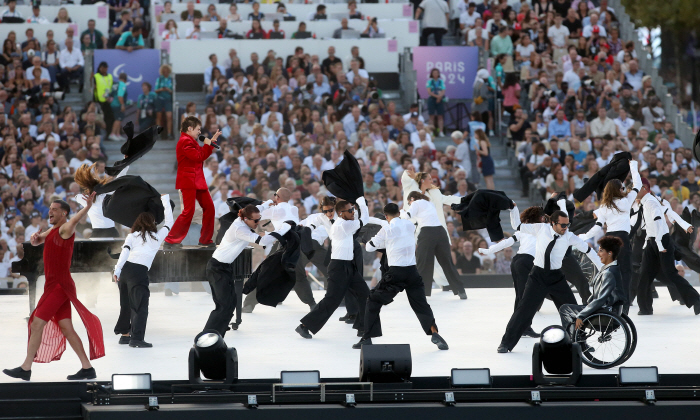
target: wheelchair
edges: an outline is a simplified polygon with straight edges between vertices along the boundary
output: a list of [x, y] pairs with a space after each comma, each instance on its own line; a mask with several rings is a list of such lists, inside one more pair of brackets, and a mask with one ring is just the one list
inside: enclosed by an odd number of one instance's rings
[[637, 345], [637, 330], [630, 318], [622, 311], [622, 305], [616, 305], [610, 308], [605, 308], [591, 315], [584, 319], [582, 328], [574, 331], [573, 340], [581, 345], [583, 363], [592, 368], [599, 369], [608, 369], [625, 363], [633, 354]]

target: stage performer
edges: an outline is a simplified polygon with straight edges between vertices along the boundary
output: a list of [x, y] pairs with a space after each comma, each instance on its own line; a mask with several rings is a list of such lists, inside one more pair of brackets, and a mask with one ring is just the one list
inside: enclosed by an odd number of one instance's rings
[[[75, 285], [70, 273], [74, 239], [75, 227], [88, 212], [95, 197], [94, 191], [86, 200], [86, 206], [74, 215], [71, 219], [67, 220], [70, 208], [67, 202], [60, 200], [53, 201], [49, 209], [49, 223], [54, 226], [42, 234], [40, 231], [33, 234], [30, 241], [33, 246], [44, 244], [43, 257], [45, 276], [44, 292], [29, 320], [29, 336], [26, 359], [18, 368], [2, 370], [8, 376], [30, 381], [32, 362], [45, 363], [60, 359], [65, 350], [67, 340], [80, 359], [82, 367], [76, 374], [67, 376], [68, 380], [96, 379], [96, 372], [89, 361], [105, 356], [102, 327], [98, 317], [92, 314], [77, 298]], [[89, 342], [90, 358], [86, 355], [81, 339], [75, 331], [71, 319], [71, 304], [75, 307], [86, 328]]]
[[365, 331], [360, 341], [353, 345], [353, 349], [361, 349], [363, 345], [372, 345], [372, 338], [382, 336], [381, 324], [379, 314], [382, 306], [391, 303], [397, 294], [405, 290], [411, 307], [418, 319], [426, 335], [431, 335], [431, 341], [441, 350], [448, 350], [448, 346], [444, 339], [439, 335], [432, 310], [426, 299], [423, 282], [416, 267], [415, 225], [411, 221], [400, 218], [400, 210], [396, 204], [390, 203], [383, 208], [388, 224], [382, 228], [366, 245], [366, 251], [372, 252], [382, 249], [386, 249], [389, 268], [374, 290], [370, 292], [365, 311]]
[[[506, 331], [497, 350], [500, 353], [507, 353], [513, 349], [526, 329], [530, 326], [533, 318], [547, 295], [551, 295], [557, 309], [567, 303], [576, 305], [576, 300], [569, 286], [561, 269], [563, 260], [568, 248], [572, 246], [585, 253], [598, 268], [602, 266], [598, 257], [586, 243], [568, 230], [570, 224], [567, 213], [557, 209], [550, 218], [550, 223], [523, 224], [519, 227], [521, 232], [536, 236], [536, 250], [533, 269], [530, 273], [521, 299], [507, 326]], [[507, 246], [508, 239], [490, 247], [489, 251], [496, 252]]]
[[[93, 204], [88, 212], [88, 216], [92, 227], [92, 231], [91, 238], [116, 238], [120, 237], [114, 221], [106, 217], [103, 212], [103, 203], [104, 199], [108, 194], [100, 194], [95, 196]], [[113, 179], [112, 177], [99, 178], [96, 168], [97, 162], [90, 166], [85, 164], [78, 168], [74, 175], [74, 180], [81, 188], [84, 194], [89, 195], [94, 191], [96, 186], [105, 184]], [[85, 207], [86, 203], [82, 195], [76, 195], [74, 199], [81, 206]], [[127, 173], [129, 166], [126, 166], [115, 178], [123, 177]]]
[[442, 225], [434, 204], [430, 202], [431, 198], [417, 191], [411, 191], [407, 197], [409, 207], [406, 213], [408, 218], [417, 224], [417, 229], [421, 231], [418, 235], [416, 248], [417, 268], [424, 282], [424, 291], [426, 295], [430, 295], [435, 259], [441, 267], [453, 293], [463, 299], [467, 299], [466, 293], [460, 281], [458, 272], [452, 260], [449, 237], [446, 230]]
[[632, 267], [631, 256], [630, 229], [631, 231], [630, 211], [642, 184], [638, 169], [638, 161], [630, 160], [629, 165], [633, 183], [632, 191], [627, 191], [620, 179], [611, 179], [606, 185], [601, 200], [600, 207], [593, 212], [596, 223], [586, 234], [579, 235], [580, 239], [587, 240], [594, 237], [602, 231], [603, 224], [607, 225], [606, 235], [619, 238], [623, 244], [616, 259], [616, 264], [621, 276], [620, 284], [626, 309], [630, 305], [629, 294]]
[[148, 272], [161, 245], [168, 234], [173, 224], [173, 217], [169, 194], [160, 196], [165, 212], [164, 225], [158, 230], [155, 219], [151, 212], [143, 212], [138, 216], [131, 229], [131, 233], [127, 236], [114, 271], [114, 279], [118, 284], [120, 295], [120, 314], [114, 329], [115, 334], [121, 334], [119, 344], [127, 344], [131, 347], [140, 348], [151, 348], [152, 344], [144, 341], [148, 312], [148, 307], [150, 294]]
[[283, 222], [278, 229], [272, 234], [262, 236], [255, 232], [262, 218], [259, 207], [250, 204], [238, 211], [238, 217], [226, 231], [221, 242], [208, 262], [206, 268], [207, 278], [212, 290], [212, 297], [216, 308], [211, 312], [204, 328], [216, 330], [223, 337], [227, 330], [235, 311], [237, 298], [234, 286], [232, 264], [249, 243], [253, 243], [266, 247], [272, 245], [277, 239], [276, 235], [283, 236], [290, 230], [291, 225]]
[[[331, 196], [326, 196], [321, 201], [320, 206], [321, 212], [312, 214], [299, 223], [302, 225], [311, 228], [313, 242], [314, 256], [309, 260], [305, 255], [301, 254], [299, 263], [296, 268], [296, 276], [297, 284], [294, 289], [303, 288], [309, 284], [305, 268], [309, 261], [316, 266], [326, 279], [328, 279], [327, 264], [327, 249], [323, 246], [335, 221], [335, 210], [336, 198]], [[309, 309], [313, 309], [314, 304]]]
[[356, 200], [360, 213], [359, 218], [355, 219], [355, 209], [350, 202], [339, 200], [336, 204], [335, 209], [338, 216], [330, 231], [330, 237], [332, 245], [330, 263], [328, 267], [328, 286], [325, 297], [303, 318], [295, 331], [308, 340], [312, 338], [311, 333], [317, 334], [340, 304], [348, 289], [357, 300], [359, 310], [353, 326], [361, 338], [364, 327], [364, 319], [366, 302], [369, 294], [369, 289], [361, 274], [361, 267], [357, 267], [357, 263], [354, 254], [354, 234], [369, 221], [369, 211], [364, 197], [360, 197]]
[[[664, 218], [668, 210], [650, 191], [650, 185], [648, 180], [643, 177], [641, 190], [637, 196], [643, 208], [643, 216], [647, 236], [643, 251], [637, 300], [639, 307], [639, 315], [653, 315], [651, 288], [653, 280], [659, 275], [660, 280], [671, 284], [676, 287], [684, 304], [689, 308], [693, 307], [695, 314], [700, 314], [700, 296], [695, 288], [679, 275], [675, 266], [674, 245], [671, 240], [668, 227]], [[693, 227], [684, 222], [687, 226], [686, 231], [692, 233]]]
[[617, 304], [624, 304], [625, 300], [622, 288], [622, 275], [618, 263], [618, 257], [624, 245], [623, 240], [616, 236], [606, 235], [598, 240], [599, 248], [597, 254], [603, 266], [592, 281], [593, 292], [587, 305], [563, 304], [559, 309], [562, 325], [573, 339], [575, 329], [579, 329], [584, 325], [582, 320], [603, 308], [609, 308]]
[[[428, 197], [428, 201], [433, 205], [436, 211], [437, 219], [438, 224], [429, 226], [434, 227], [441, 226], [447, 232], [444, 207], [446, 205], [461, 204], [461, 198], [454, 196], [447, 196], [443, 195], [439, 188], [434, 185], [431, 175], [425, 172], [416, 173], [411, 167], [403, 172], [401, 179], [403, 192], [404, 204], [403, 209], [408, 212], [408, 194], [412, 192], [419, 192]], [[423, 258], [418, 254], [417, 266], [425, 285], [425, 292], [426, 296], [430, 296], [432, 291], [432, 286], [434, 278], [438, 278], [445, 277], [444, 281], [451, 286], [453, 293], [459, 295], [460, 299], [467, 299], [467, 295], [461, 284], [455, 284], [453, 279], [445, 272], [446, 268], [442, 263], [435, 264], [436, 258], [430, 263]], [[448, 249], [451, 244], [450, 235], [446, 235]], [[417, 237], [420, 237], [421, 229], [420, 225], [417, 230]], [[429, 274], [428, 270], [433, 270]], [[431, 229], [435, 231], [438, 229]]]
[[197, 140], [201, 132], [201, 122], [198, 118], [190, 116], [184, 119], [181, 125], [181, 135], [176, 148], [178, 167], [176, 181], [176, 189], [181, 190], [184, 209], [175, 222], [165, 241], [165, 248], [180, 247], [188, 232], [195, 210], [195, 199], [203, 209], [202, 228], [198, 245], [213, 249], [216, 245], [212, 241], [215, 217], [215, 208], [203, 172], [203, 162], [212, 154], [213, 148], [212, 143], [215, 143], [221, 132], [217, 130], [212, 139], [206, 138], [203, 146], [199, 146]]

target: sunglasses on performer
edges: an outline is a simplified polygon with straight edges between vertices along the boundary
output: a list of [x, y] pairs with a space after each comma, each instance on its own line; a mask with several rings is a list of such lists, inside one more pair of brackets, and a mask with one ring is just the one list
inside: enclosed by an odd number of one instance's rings
[[561, 223], [554, 223], [554, 225], [558, 225], [563, 229], [569, 228], [568, 227], [572, 224], [570, 223], [565, 223], [567, 224]]
[[248, 219], [251, 220], [253, 222], [257, 224], [258, 223], [263, 219], [261, 218], [257, 218], [259, 219]]
[[333, 213], [334, 211], [334, 209], [329, 209], [325, 210], [322, 210], [323, 213]]
[[347, 212], [351, 214], [355, 212], [353, 211], [356, 210], [352, 207], [348, 208], [350, 209], [344, 210], [341, 212]]

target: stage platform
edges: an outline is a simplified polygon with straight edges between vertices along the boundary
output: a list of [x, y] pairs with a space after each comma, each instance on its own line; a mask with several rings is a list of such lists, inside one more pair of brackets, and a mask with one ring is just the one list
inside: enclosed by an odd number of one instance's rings
[[[436, 290], [430, 300], [441, 333], [451, 348], [440, 352], [423, 333], [403, 294], [382, 310], [383, 337], [373, 340], [378, 344], [410, 343], [415, 377], [447, 377], [452, 368], [491, 368], [491, 375], [530, 375], [532, 346], [537, 340], [524, 337], [511, 354], [497, 354], [496, 349], [512, 311], [514, 296], [513, 288], [467, 289], [469, 299], [463, 302], [450, 293]], [[338, 321], [345, 308], [339, 308], [322, 331], [311, 340], [302, 339], [294, 330], [309, 309], [292, 292], [285, 303], [275, 308], [259, 305], [252, 314], [244, 314], [239, 331], [229, 331], [224, 338], [228, 345], [237, 349], [239, 360], [239, 379], [278, 378], [281, 370], [319, 370], [323, 378], [357, 378], [360, 351], [350, 348], [358, 339], [350, 326]], [[178, 296], [167, 297], [161, 292], [152, 292], [146, 340], [154, 344], [152, 349], [138, 349], [118, 344], [118, 336], [112, 334], [119, 310], [117, 286], [103, 275], [96, 306], [90, 309], [102, 320], [107, 356], [93, 362], [100, 381], [109, 381], [114, 373], [151, 373], [154, 381], [187, 380], [187, 356], [195, 335], [200, 332], [214, 304], [206, 292], [181, 292]], [[636, 316], [636, 306], [630, 312], [639, 334], [638, 348], [626, 366], [658, 366], [660, 374], [700, 373], [700, 342], [696, 333], [700, 320], [692, 310], [671, 301], [666, 288], [658, 287], [660, 298], [654, 300], [654, 316]], [[24, 359], [27, 336], [27, 296], [0, 296], [0, 317], [3, 321], [3, 337], [0, 341], [1, 368], [17, 367]], [[79, 369], [79, 362], [69, 347], [61, 360], [48, 364], [34, 364], [31, 382], [60, 382]], [[553, 304], [547, 300], [532, 325], [537, 330], [560, 322]], [[611, 374], [617, 371], [600, 371], [584, 367], [584, 375]], [[78, 333], [86, 340], [85, 330], [74, 311]], [[19, 382], [0, 374], [0, 383]], [[324, 291], [314, 291], [316, 299], [321, 300]]]

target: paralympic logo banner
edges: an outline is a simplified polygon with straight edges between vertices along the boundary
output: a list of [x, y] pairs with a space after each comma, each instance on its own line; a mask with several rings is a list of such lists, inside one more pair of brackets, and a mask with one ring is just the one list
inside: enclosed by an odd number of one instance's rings
[[104, 61], [108, 64], [109, 72], [113, 77], [114, 83], [117, 84], [120, 73], [126, 73], [127, 77], [127, 99], [136, 102], [138, 97], [142, 92], [141, 86], [143, 82], [149, 82], [153, 88], [159, 75], [160, 59], [160, 51], [153, 49], [142, 49], [129, 52], [122, 50], [111, 50], [104, 49], [100, 50], [94, 50], [94, 68], [96, 72], [99, 63]]
[[416, 81], [419, 94], [423, 98], [429, 97], [426, 85], [432, 69], [436, 68], [440, 71], [441, 77], [445, 83], [447, 97], [451, 99], [471, 99], [473, 95], [473, 85], [479, 65], [479, 48], [458, 46], [450, 47], [428, 47], [414, 47], [413, 52], [413, 68], [417, 73]]

